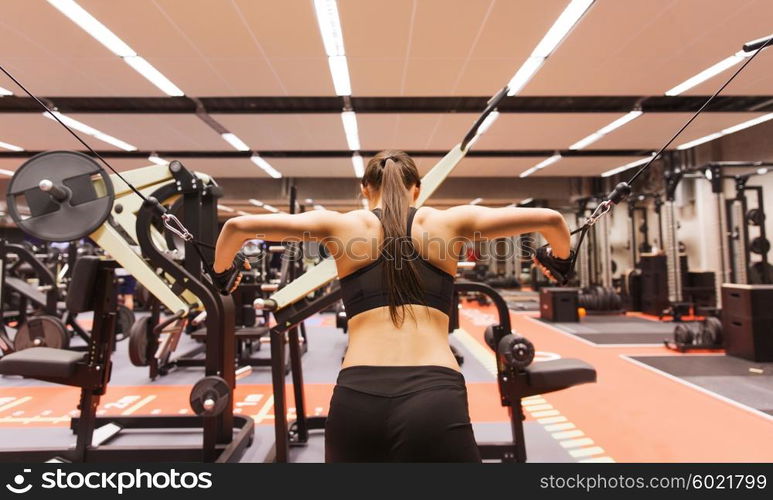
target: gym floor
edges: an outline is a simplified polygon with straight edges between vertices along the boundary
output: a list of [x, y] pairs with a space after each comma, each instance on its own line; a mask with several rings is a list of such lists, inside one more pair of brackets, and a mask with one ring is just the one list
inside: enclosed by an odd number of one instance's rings
[[[673, 325], [639, 315], [585, 317], [581, 323], [546, 323], [534, 312], [511, 311], [513, 329], [529, 338], [537, 346], [537, 362], [558, 357], [582, 359], [597, 368], [598, 382], [524, 400], [526, 445], [530, 462], [771, 462], [770, 446], [773, 442], [773, 363], [754, 363], [726, 356], [720, 351], [682, 354], [666, 349], [661, 342], [671, 332]], [[4, 377], [0, 391], [0, 439], [4, 447], [67, 444], [75, 441], [67, 426], [77, 403], [78, 390], [41, 382]], [[464, 301], [460, 316], [461, 328], [451, 336], [451, 342], [464, 357], [463, 371], [468, 387], [470, 410], [477, 441], [503, 441], [511, 437], [507, 410], [499, 405], [494, 356], [483, 340], [483, 329], [496, 321], [494, 308]], [[145, 369], [130, 365], [125, 344], [119, 344], [115, 355], [113, 378], [99, 408], [102, 415], [165, 415], [190, 413], [187, 388], [200, 377], [200, 368], [177, 369], [151, 383]], [[309, 414], [325, 414], [348, 337], [335, 327], [333, 314], [320, 314], [307, 321], [308, 351], [303, 358], [306, 397]], [[256, 441], [241, 460], [249, 462], [265, 462], [273, 443], [273, 405], [268, 368], [258, 368], [237, 383], [235, 412], [252, 416], [256, 422]], [[145, 432], [122, 435], [116, 443], [123, 444], [163, 440], [170, 444], [196, 441], [197, 435]], [[299, 462], [323, 461], [323, 435], [314, 432], [307, 447], [292, 448], [292, 460]], [[178, 348], [178, 354], [196, 346], [189, 339]], [[289, 407], [288, 416], [292, 418], [296, 409]]]

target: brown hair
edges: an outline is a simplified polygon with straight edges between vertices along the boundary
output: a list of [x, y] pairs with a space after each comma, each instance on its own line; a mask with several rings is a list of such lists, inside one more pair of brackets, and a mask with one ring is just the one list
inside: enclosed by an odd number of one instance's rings
[[383, 266], [385, 284], [389, 294], [389, 309], [391, 320], [395, 326], [401, 326], [405, 318], [404, 304], [424, 304], [421, 285], [414, 261], [416, 255], [412, 243], [407, 236], [407, 222], [411, 203], [410, 190], [413, 186], [420, 186], [421, 181], [415, 164], [412, 158], [403, 151], [387, 150], [379, 153], [369, 160], [362, 179], [362, 185], [380, 193], [383, 208], [381, 218], [383, 238], [380, 253], [388, 265]]

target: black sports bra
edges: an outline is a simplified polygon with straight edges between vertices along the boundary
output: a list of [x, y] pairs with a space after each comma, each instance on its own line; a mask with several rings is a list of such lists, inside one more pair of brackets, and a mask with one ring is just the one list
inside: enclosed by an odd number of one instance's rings
[[[384, 280], [383, 269], [384, 257], [380, 256], [377, 260], [340, 279], [343, 303], [348, 317], [351, 318], [360, 313], [373, 309], [389, 305], [389, 297]], [[450, 316], [453, 301], [454, 277], [420, 257], [416, 268], [422, 288], [424, 304], [418, 304], [434, 308]], [[407, 223], [407, 236], [411, 238], [411, 228], [417, 208], [411, 207]], [[372, 211], [381, 220], [381, 209], [376, 209]]]

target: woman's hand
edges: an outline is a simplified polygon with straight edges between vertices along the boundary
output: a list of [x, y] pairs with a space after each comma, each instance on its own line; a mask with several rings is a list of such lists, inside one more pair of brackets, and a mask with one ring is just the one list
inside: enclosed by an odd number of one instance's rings
[[222, 295], [228, 295], [234, 291], [238, 286], [242, 278], [242, 270], [247, 270], [251, 269], [249, 262], [244, 254], [240, 251], [236, 255], [231, 266], [221, 272], [216, 272], [213, 268], [211, 275], [214, 284]]

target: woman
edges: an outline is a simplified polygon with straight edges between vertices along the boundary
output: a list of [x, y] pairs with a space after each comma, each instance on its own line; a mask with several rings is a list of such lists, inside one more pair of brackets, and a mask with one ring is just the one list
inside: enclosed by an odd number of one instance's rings
[[489, 208], [478, 206], [459, 206], [443, 210], [424, 207], [417, 210], [411, 206], [419, 195], [421, 182], [414, 161], [402, 151], [383, 151], [369, 161], [360, 187], [370, 209], [345, 213], [317, 210], [295, 215], [278, 214], [237, 217], [227, 221], [218, 239], [214, 269], [221, 288], [245, 261], [235, 255], [245, 240], [257, 237], [275, 241], [304, 238], [320, 240], [335, 259], [348, 318], [349, 346], [332, 396], [325, 432], [326, 462], [445, 461], [481, 461], [470, 423], [464, 379], [448, 344], [449, 313], [453, 303], [453, 283], [459, 256], [466, 240], [503, 237], [534, 231], [542, 233], [553, 249], [536, 254], [545, 272], [561, 279], [568, 269], [570, 251], [569, 231], [561, 215], [552, 210], [533, 208]]

